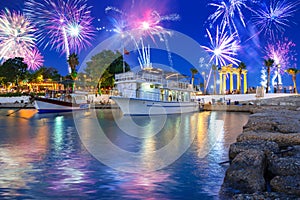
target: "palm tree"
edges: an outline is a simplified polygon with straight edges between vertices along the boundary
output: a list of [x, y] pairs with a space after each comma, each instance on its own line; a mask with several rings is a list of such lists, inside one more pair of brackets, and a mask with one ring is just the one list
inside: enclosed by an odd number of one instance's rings
[[266, 92], [267, 94], [269, 90], [270, 78], [270, 74], [271, 66], [272, 68], [275, 61], [273, 59], [269, 58], [268, 58], [268, 60], [264, 60], [264, 64], [267, 68], [267, 77], [268, 75], [267, 81], [267, 85]]
[[[245, 70], [247, 68], [245, 64], [246, 63], [240, 62], [237, 69], [238, 69], [239, 74], [239, 78], [238, 82], [239, 80], [239, 84], [238, 87], [239, 85], [238, 89], [237, 87], [238, 93], [241, 93], [241, 78], [243, 70]], [[244, 93], [246, 92], [245, 90]]]
[[214, 87], [213, 94], [216, 95], [216, 73], [218, 69], [218, 66], [214, 64], [212, 65], [212, 69], [214, 73]]
[[197, 75], [198, 71], [196, 68], [191, 68], [190, 70], [192, 74], [192, 79], [191, 83], [194, 88], [194, 77], [196, 73]]
[[74, 53], [73, 53], [71, 54], [70, 54], [67, 61], [71, 69], [71, 74], [70, 74], [73, 81], [72, 88], [73, 92], [75, 88], [75, 84], [74, 80], [76, 79], [77, 75], [76, 67], [79, 63], [78, 55]]
[[296, 93], [297, 93], [296, 78], [296, 76], [299, 72], [300, 74], [300, 70], [299, 70], [295, 68], [289, 68], [285, 71], [290, 75], [292, 75], [292, 79], [294, 87], [293, 89], [295, 94]]

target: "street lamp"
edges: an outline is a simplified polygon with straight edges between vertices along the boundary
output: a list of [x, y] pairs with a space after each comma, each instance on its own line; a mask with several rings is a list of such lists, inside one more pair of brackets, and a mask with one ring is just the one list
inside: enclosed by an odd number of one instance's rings
[[276, 65], [277, 69], [277, 93], [279, 93], [279, 78], [280, 74], [279, 76], [279, 70], [281, 65], [279, 64]]

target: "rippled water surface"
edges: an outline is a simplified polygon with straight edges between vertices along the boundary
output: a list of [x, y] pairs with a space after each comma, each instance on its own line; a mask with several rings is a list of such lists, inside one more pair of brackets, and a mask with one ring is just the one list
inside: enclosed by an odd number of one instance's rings
[[218, 193], [223, 180], [227, 165], [219, 165], [220, 162], [228, 160], [228, 147], [242, 131], [242, 127], [248, 119], [248, 114], [244, 113], [210, 112], [194, 113], [190, 114], [149, 117], [125, 117], [117, 110], [101, 110], [75, 113], [47, 114], [39, 114], [34, 110], [22, 110], [12, 115], [8, 116], [14, 110], [2, 109], [0, 113], [0, 199], [10, 198], [27, 199], [48, 199], [52, 198], [75, 199], [218, 199]]

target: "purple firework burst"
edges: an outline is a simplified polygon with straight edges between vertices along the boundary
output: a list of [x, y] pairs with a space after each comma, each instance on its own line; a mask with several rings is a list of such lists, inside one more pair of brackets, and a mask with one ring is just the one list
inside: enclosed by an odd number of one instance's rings
[[272, 70], [279, 70], [279, 74], [283, 74], [285, 70], [293, 66], [297, 61], [297, 55], [295, 49], [294, 49], [296, 45], [291, 41], [288, 40], [288, 38], [284, 38], [284, 39], [274, 43], [273, 42], [268, 44], [265, 49], [266, 55], [265, 59], [271, 58], [275, 61], [274, 64], [274, 65], [278, 65], [280, 66], [278, 69], [274, 67], [273, 66]]
[[[79, 52], [82, 49], [90, 45], [91, 45], [90, 41], [94, 35], [94, 29], [92, 23], [93, 18], [91, 16], [90, 7], [86, 5], [86, 0], [44, 0], [40, 1], [30, 0], [25, 1], [25, 7], [24, 12], [28, 15], [30, 19], [35, 22], [38, 28], [37, 32], [39, 42], [44, 44], [46, 48], [49, 44], [53, 48], [55, 47], [57, 50], [67, 54], [67, 58], [71, 51]], [[51, 40], [46, 40], [47, 37]]]

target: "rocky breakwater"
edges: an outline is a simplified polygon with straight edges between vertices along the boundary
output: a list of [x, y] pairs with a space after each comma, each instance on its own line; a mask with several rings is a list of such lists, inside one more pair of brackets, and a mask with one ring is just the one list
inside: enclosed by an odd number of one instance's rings
[[280, 98], [264, 100], [260, 102], [256, 102], [257, 106], [252, 109], [253, 114], [249, 116], [249, 120], [243, 129], [243, 133], [237, 137], [237, 142], [231, 145], [229, 152], [230, 165], [226, 172], [220, 193], [225, 196], [235, 199], [300, 199], [300, 96], [292, 96], [290, 97]]

